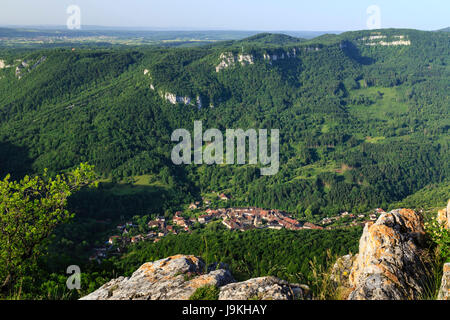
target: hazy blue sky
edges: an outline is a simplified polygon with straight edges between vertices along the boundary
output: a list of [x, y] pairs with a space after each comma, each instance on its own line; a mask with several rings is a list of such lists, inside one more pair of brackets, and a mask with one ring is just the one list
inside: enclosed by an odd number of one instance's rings
[[176, 29], [278, 30], [347, 30], [366, 29], [367, 14], [366, 10], [369, 5], [378, 5], [381, 10], [381, 27], [412, 28], [426, 30], [436, 30], [450, 25], [450, 0], [312, 0], [308, 1], [300, 0], [159, 0], [154, 0], [1, 0], [0, 25], [65, 25], [68, 17], [66, 10], [70, 4], [78, 5], [81, 10], [81, 25], [148, 27]]

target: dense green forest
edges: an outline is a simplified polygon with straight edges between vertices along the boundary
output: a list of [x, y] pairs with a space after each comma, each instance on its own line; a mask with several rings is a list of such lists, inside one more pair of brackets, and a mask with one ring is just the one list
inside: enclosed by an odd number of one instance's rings
[[294, 282], [304, 281], [310, 279], [310, 262], [315, 256], [321, 264], [326, 263], [327, 248], [335, 255], [344, 255], [350, 252], [358, 252], [358, 243], [362, 230], [358, 228], [343, 230], [330, 230], [324, 231], [316, 230], [289, 231], [284, 229], [280, 230], [253, 230], [246, 232], [232, 232], [224, 230], [223, 226], [211, 224], [206, 229], [190, 234], [184, 234], [166, 237], [163, 241], [153, 244], [142, 242], [131, 248], [129, 252], [120, 259], [113, 259], [112, 262], [121, 273], [128, 276], [136, 270], [139, 266], [148, 261], [154, 261], [174, 254], [192, 254], [201, 256], [209, 263], [223, 262], [228, 264], [234, 275], [237, 279], [247, 279], [264, 275], [273, 275]]
[[[182, 206], [207, 194], [224, 192], [230, 195], [229, 206], [254, 206], [285, 210], [302, 219], [317, 219], [343, 211], [364, 212], [373, 208], [407, 204], [419, 207], [435, 207], [434, 200], [448, 193], [450, 174], [450, 100], [450, 38], [447, 32], [429, 32], [401, 29], [385, 29], [322, 36], [309, 40], [282, 35], [262, 34], [241, 40], [221, 42], [191, 48], [146, 46], [106, 47], [85, 44], [77, 47], [0, 48], [0, 177], [9, 174], [16, 180], [27, 174], [40, 174], [47, 168], [50, 175], [69, 170], [83, 162], [93, 164], [101, 182], [96, 190], [83, 190], [69, 199], [69, 210], [76, 213], [75, 220], [56, 229], [41, 271], [62, 273], [68, 262], [83, 264], [90, 249], [101, 241], [115, 223], [136, 215], [171, 215]], [[221, 166], [193, 165], [175, 166], [171, 160], [171, 133], [180, 127], [192, 131], [194, 120], [202, 120], [204, 128], [280, 129], [280, 171], [275, 176], [261, 176], [257, 165], [233, 165]], [[206, 255], [207, 259], [222, 259], [239, 272], [245, 273], [235, 260], [247, 262], [247, 275], [267, 274], [270, 267], [266, 262], [256, 263], [258, 255], [249, 248], [247, 258], [244, 247], [254, 239], [268, 247], [275, 243], [294, 242], [299, 244], [299, 255], [306, 254], [300, 240], [314, 241], [314, 248], [323, 248], [324, 244], [314, 238], [317, 233], [269, 233], [266, 241], [260, 232], [238, 235], [220, 231], [209, 242], [225, 241], [234, 249], [243, 246], [235, 258], [225, 247], [219, 246]], [[205, 254], [200, 247], [202, 235], [182, 235], [184, 241], [169, 237], [160, 243], [139, 248], [128, 254], [124, 260], [130, 267], [114, 261], [108, 272], [99, 270], [97, 284], [115, 272], [128, 272], [146, 259], [157, 258], [192, 246], [192, 253]], [[356, 247], [352, 235], [336, 243], [336, 252], [342, 253]], [[164, 98], [166, 93], [190, 97], [193, 104], [171, 103]], [[224, 52], [234, 57], [234, 63], [218, 71]], [[289, 270], [306, 271], [303, 259], [291, 267], [272, 257]], [[239, 61], [241, 56], [249, 57], [252, 63]], [[203, 108], [195, 103], [198, 96]], [[107, 219], [109, 224], [98, 223]]]
[[[387, 42], [406, 38], [411, 44], [398, 46], [366, 45], [371, 32], [351, 32], [338, 35], [328, 35], [305, 41], [287, 36], [264, 34], [238, 41], [195, 48], [149, 49], [82, 49], [74, 51], [63, 49], [2, 51], [0, 58], [13, 67], [0, 70], [0, 139], [2, 151], [2, 175], [41, 172], [46, 167], [52, 172], [64, 170], [84, 161], [94, 164], [101, 175], [112, 183], [147, 174], [149, 190], [159, 188], [168, 193], [167, 198], [189, 201], [209, 191], [228, 191], [235, 204], [247, 204], [288, 210], [300, 214], [332, 214], [339, 210], [364, 210], [398, 201], [431, 183], [444, 182], [449, 176], [449, 46], [448, 33], [390, 29], [381, 31]], [[271, 177], [261, 177], [256, 166], [174, 166], [170, 159], [170, 133], [177, 128], [192, 129], [194, 120], [202, 120], [204, 128], [276, 128], [280, 129], [280, 173]], [[215, 72], [222, 52], [253, 55], [254, 63], [234, 66]], [[168, 92], [181, 96], [201, 97], [203, 108], [181, 104], [172, 105], [160, 96]], [[26, 60], [30, 67], [25, 68], [20, 79], [13, 72], [19, 61]], [[267, 54], [280, 56], [277, 61], [269, 61], [262, 57]], [[47, 57], [39, 66], [31, 68], [41, 57]], [[287, 56], [295, 48], [297, 56]]]

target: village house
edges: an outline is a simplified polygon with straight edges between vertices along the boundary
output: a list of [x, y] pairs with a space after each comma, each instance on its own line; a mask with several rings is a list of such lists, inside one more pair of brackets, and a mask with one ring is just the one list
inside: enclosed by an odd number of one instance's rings
[[151, 228], [158, 228], [160, 224], [158, 221], [154, 220], [152, 222], [151, 220], [148, 224], [148, 227]]
[[175, 216], [172, 220], [172, 223], [176, 225], [185, 225], [186, 223], [185, 219], [184, 218], [179, 216]]
[[152, 231], [148, 233], [147, 232], [146, 239], [151, 239], [155, 237], [156, 237], [157, 234], [155, 234], [157, 233]]
[[191, 217], [190, 219], [189, 217], [189, 222], [193, 224], [197, 222], [197, 219], [195, 217]]
[[188, 208], [188, 209], [193, 210], [197, 209], [198, 207], [195, 203], [191, 203]]
[[286, 221], [291, 224], [293, 225], [297, 225], [298, 223], [298, 221], [294, 219], [288, 217], [284, 217], [284, 221]]
[[211, 219], [211, 216], [207, 215], [202, 215], [198, 217], [198, 222], [202, 224], [203, 224], [207, 222]]
[[144, 240], [144, 236], [140, 235], [137, 235], [131, 238], [131, 243], [136, 243]]
[[174, 224], [181, 227], [185, 227], [188, 226], [187, 221], [183, 218], [179, 219], [174, 220]]
[[313, 224], [309, 222], [305, 222], [303, 225], [303, 229], [315, 229], [320, 230], [324, 228]]
[[261, 224], [261, 220], [259, 216], [255, 216], [253, 222], [253, 224], [255, 227], [259, 227]]
[[279, 230], [282, 229], [282, 225], [279, 224], [278, 221], [272, 220], [274, 221], [270, 221], [267, 225], [268, 228], [271, 229]]
[[238, 226], [237, 225], [234, 221], [230, 220], [222, 220], [222, 224], [224, 224], [227, 228], [231, 230], [236, 229], [237, 229]]
[[172, 227], [174, 226], [167, 226], [166, 230], [171, 233], [173, 234], [177, 234], [177, 231]]
[[328, 218], [323, 218], [322, 220], [322, 224], [327, 224], [332, 223], [332, 219]]

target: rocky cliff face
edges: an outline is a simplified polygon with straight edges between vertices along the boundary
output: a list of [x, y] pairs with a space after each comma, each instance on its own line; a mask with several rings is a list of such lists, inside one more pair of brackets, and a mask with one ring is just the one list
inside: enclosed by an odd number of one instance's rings
[[219, 58], [220, 60], [219, 64], [216, 67], [216, 72], [220, 72], [222, 70], [233, 66], [238, 62], [243, 66], [249, 64], [254, 64], [254, 56], [250, 54], [244, 54], [234, 55], [234, 54], [230, 52], [226, 52], [221, 54]]
[[238, 54], [236, 55], [231, 52], [225, 52], [220, 54], [219, 59], [219, 64], [215, 68], [217, 73], [223, 70], [234, 66], [238, 63], [242, 66], [251, 65], [255, 63], [259, 58], [271, 64], [274, 61], [282, 60], [291, 58], [295, 58], [301, 51], [308, 52], [319, 51], [322, 49], [318, 46], [307, 46], [309, 47], [286, 49], [287, 50], [281, 49], [276, 50], [263, 52], [261, 57], [258, 53], [256, 57], [252, 54]]
[[[344, 297], [353, 300], [409, 300], [422, 298], [430, 276], [429, 272], [431, 268], [426, 260], [426, 246], [424, 242], [424, 226], [422, 216], [410, 209], [399, 209], [381, 215], [377, 221], [366, 225], [360, 240], [359, 253], [355, 255], [347, 255], [338, 259], [331, 272], [331, 279], [337, 288], [345, 293]], [[445, 264], [441, 287], [438, 299], [445, 300], [450, 299], [450, 264]], [[447, 208], [439, 211], [438, 219], [441, 223], [450, 225], [450, 200]]]
[[236, 282], [231, 274], [222, 263], [206, 266], [203, 260], [195, 256], [177, 255], [153, 262], [149, 262], [144, 264], [128, 278], [122, 277], [112, 280], [90, 294], [80, 300], [188, 300], [197, 289], [208, 285], [217, 286], [220, 290], [219, 299], [228, 300], [243, 300], [255, 298], [260, 299], [278, 299], [282, 300], [293, 299], [302, 299], [308, 296], [308, 287], [289, 283], [273, 277], [265, 277], [252, 279], [242, 282]]
[[368, 46], [409, 46], [411, 45], [411, 41], [407, 39], [407, 36], [403, 35], [396, 35], [392, 36], [390, 40], [387, 40], [387, 36], [386, 35], [382, 35], [379, 33], [374, 33], [374, 35], [368, 37], [364, 37], [357, 40]]
[[366, 225], [360, 240], [359, 253], [352, 268], [349, 280], [353, 290], [349, 296], [349, 300], [396, 300], [419, 299], [423, 292], [423, 286], [427, 279], [428, 274], [426, 262], [422, 260], [424, 245], [424, 231], [421, 216], [412, 210], [402, 209], [382, 214], [375, 223]]

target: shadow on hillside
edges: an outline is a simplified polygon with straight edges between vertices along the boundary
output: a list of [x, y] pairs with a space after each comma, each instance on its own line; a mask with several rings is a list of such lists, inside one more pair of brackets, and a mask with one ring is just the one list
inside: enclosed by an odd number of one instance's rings
[[0, 179], [2, 179], [8, 174], [10, 174], [13, 180], [17, 180], [23, 177], [23, 176], [32, 172], [32, 166], [31, 168], [32, 161], [29, 157], [27, 148], [14, 145], [8, 142], [0, 142]]
[[350, 58], [354, 60], [363, 65], [370, 65], [376, 62], [373, 58], [367, 57], [362, 56], [359, 49], [350, 41], [344, 41], [341, 43], [341, 47], [344, 53]]
[[128, 219], [133, 216], [137, 215], [156, 214], [164, 214], [164, 211], [169, 209], [179, 203], [181, 195], [175, 190], [157, 186], [137, 186], [109, 183], [101, 183], [97, 189], [86, 189], [82, 190], [70, 197], [68, 204], [69, 210], [76, 213], [77, 217], [82, 218], [89, 218], [101, 220], [108, 219], [112, 220], [121, 219]]

